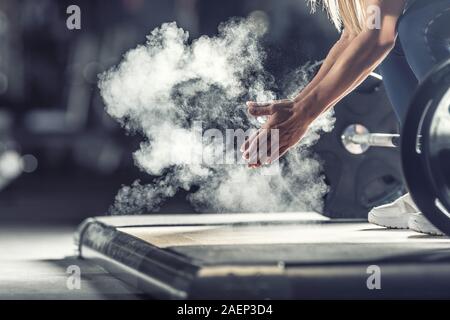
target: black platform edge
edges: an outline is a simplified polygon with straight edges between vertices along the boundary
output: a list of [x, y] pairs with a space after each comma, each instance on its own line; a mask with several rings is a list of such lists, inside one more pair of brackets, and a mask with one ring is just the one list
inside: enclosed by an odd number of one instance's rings
[[403, 259], [377, 262], [382, 269], [382, 290], [368, 290], [367, 283], [369, 275], [367, 269], [370, 263], [323, 265], [205, 265], [168, 250], [161, 249], [125, 233], [114, 227], [93, 218], [87, 220], [80, 226], [76, 237], [80, 258], [89, 260], [101, 266], [113, 275], [129, 285], [146, 293], [149, 298], [162, 299], [206, 299], [211, 300], [234, 299], [404, 299], [433, 299], [450, 298], [450, 264], [448, 259], [426, 259], [419, 263]]
[[131, 286], [139, 289], [153, 297], [164, 299], [187, 299], [187, 292], [192, 281], [195, 277], [199, 268], [192, 261], [185, 259], [180, 255], [162, 250], [117, 229], [91, 218], [83, 222], [78, 229], [75, 238], [79, 258], [93, 261], [121, 280]]

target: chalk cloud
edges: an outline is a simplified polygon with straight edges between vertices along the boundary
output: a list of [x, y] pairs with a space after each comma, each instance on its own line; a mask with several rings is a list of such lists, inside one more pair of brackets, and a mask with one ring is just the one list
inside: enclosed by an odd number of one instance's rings
[[[167, 198], [173, 197], [180, 189], [190, 191], [188, 199], [198, 211], [219, 212], [322, 211], [322, 200], [327, 191], [319, 162], [307, 149], [318, 140], [320, 132], [332, 130], [334, 122], [332, 112], [325, 114], [312, 126], [309, 135], [280, 163], [280, 171], [276, 174], [267, 174], [268, 168], [261, 170], [250, 170], [241, 164], [214, 164], [189, 161], [188, 155], [213, 152], [198, 133], [198, 123], [203, 124], [200, 130], [217, 129], [225, 133], [226, 129], [246, 129], [258, 126], [258, 121], [249, 117], [246, 112], [245, 100], [268, 101], [277, 98], [273, 92], [266, 89], [273, 84], [273, 78], [263, 69], [264, 53], [260, 45], [260, 40], [267, 28], [266, 21], [257, 15], [244, 19], [235, 19], [220, 25], [217, 37], [204, 36], [190, 42], [188, 33], [173, 23], [166, 23], [151, 32], [146, 43], [128, 52], [119, 65], [101, 75], [99, 85], [107, 112], [131, 132], [140, 132], [146, 138], [134, 155], [136, 165], [155, 178], [152, 184], [142, 185], [138, 180], [130, 186], [124, 186], [117, 194], [115, 203], [111, 210], [111, 214], [143, 214], [157, 211]], [[291, 86], [286, 88], [286, 95], [293, 94], [293, 82], [299, 88], [305, 84], [310, 70], [309, 66], [297, 71], [289, 82]]]

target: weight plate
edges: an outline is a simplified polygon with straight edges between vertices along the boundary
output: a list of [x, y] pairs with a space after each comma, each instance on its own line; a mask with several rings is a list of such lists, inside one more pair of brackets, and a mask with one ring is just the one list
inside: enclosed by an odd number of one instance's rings
[[437, 227], [450, 236], [450, 218], [447, 214], [450, 209], [447, 190], [449, 186], [447, 176], [450, 164], [448, 160], [449, 144], [445, 135], [439, 136], [441, 132], [445, 133], [448, 128], [444, 128], [439, 116], [446, 113], [444, 109], [445, 100], [443, 100], [450, 88], [450, 59], [436, 68], [420, 86], [416, 93], [406, 119], [401, 140], [402, 165], [407, 186], [416, 204], [423, 214]]
[[[428, 121], [424, 123], [423, 132], [423, 144], [424, 156], [433, 186], [440, 202], [442, 212], [442, 206], [450, 209], [450, 109], [450, 72], [446, 81], [444, 78], [444, 84], [446, 89], [444, 94], [440, 100], [436, 101], [437, 105], [435, 111], [431, 115], [431, 109], [429, 112], [430, 117]], [[443, 211], [450, 217], [449, 210]]]
[[401, 196], [405, 191], [402, 174], [399, 150], [390, 148], [370, 148], [361, 154], [352, 154], [346, 150], [342, 143], [342, 134], [351, 124], [361, 124], [371, 132], [382, 133], [398, 133], [397, 122], [382, 85], [378, 86], [373, 85], [373, 81], [363, 84], [362, 91], [358, 90], [347, 97], [335, 108], [336, 122], [333, 132], [324, 135], [313, 150], [322, 158], [325, 176], [330, 190], [325, 200], [325, 215], [335, 218], [367, 218], [367, 214], [373, 207], [390, 202]]

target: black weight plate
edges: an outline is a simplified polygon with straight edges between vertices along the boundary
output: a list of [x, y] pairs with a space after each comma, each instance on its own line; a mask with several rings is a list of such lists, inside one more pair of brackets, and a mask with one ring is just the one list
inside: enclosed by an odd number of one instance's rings
[[443, 71], [438, 84], [436, 87], [435, 107], [430, 108], [423, 126], [423, 144], [424, 156], [430, 176], [430, 180], [433, 185], [438, 198], [442, 205], [447, 208], [450, 208], [450, 66]]
[[449, 108], [450, 104], [449, 100], [450, 96], [450, 83], [447, 83], [447, 92], [438, 104], [432, 115], [429, 110], [429, 116], [423, 127], [423, 147], [425, 160], [430, 179], [439, 200], [445, 207], [450, 208], [450, 179], [449, 175], [450, 159], [450, 115]]
[[[440, 103], [449, 88], [450, 64], [450, 59], [436, 68], [420, 86], [416, 93], [406, 119], [401, 141], [402, 162], [404, 174], [408, 188], [416, 204], [421, 211], [434, 225], [450, 236], [450, 217], [444, 212], [450, 210], [448, 198], [445, 193], [444, 185], [446, 180], [443, 175], [447, 171], [441, 170], [441, 160], [448, 159], [445, 153], [437, 152], [436, 138], [433, 133], [435, 121], [436, 109], [441, 105]], [[448, 170], [450, 163], [442, 167]], [[441, 203], [447, 207], [442, 208]]]
[[423, 145], [424, 157], [430, 180], [434, 188], [438, 200], [437, 204], [441, 211], [450, 218], [450, 184], [450, 124], [450, 65], [440, 72], [436, 79], [435, 99], [432, 107], [428, 112], [423, 125]]
[[325, 215], [335, 218], [366, 218], [371, 208], [394, 200], [403, 194], [404, 188], [399, 150], [386, 148], [370, 148], [366, 153], [359, 155], [350, 154], [342, 145], [341, 134], [350, 124], [362, 124], [372, 132], [387, 133], [398, 133], [397, 121], [382, 86], [369, 86], [375, 88], [369, 91], [365, 82], [362, 91], [358, 90], [347, 97], [335, 108], [336, 118], [335, 129], [330, 134], [325, 134], [313, 149], [323, 161], [324, 171], [330, 190], [325, 200]]

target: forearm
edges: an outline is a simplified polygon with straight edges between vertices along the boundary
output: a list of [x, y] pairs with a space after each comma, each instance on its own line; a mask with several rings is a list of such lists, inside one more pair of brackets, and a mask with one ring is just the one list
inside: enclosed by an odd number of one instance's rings
[[338, 58], [325, 77], [323, 77], [319, 83], [302, 99], [303, 103], [312, 107], [311, 113], [318, 115], [333, 106], [354, 89], [371, 73], [391, 50], [393, 43], [389, 41], [384, 42], [379, 40], [373, 32], [363, 32], [352, 40], [350, 44]]
[[[349, 94], [362, 84], [368, 77], [372, 75], [375, 68], [381, 64], [385, 57], [386, 56], [382, 56], [379, 60], [375, 62], [374, 67], [362, 73], [360, 77], [355, 81], [354, 85], [350, 86], [348, 90], [344, 93], [344, 97], [345, 96]], [[338, 101], [331, 106], [332, 107], [333, 107], [340, 101]]]
[[341, 37], [335, 44], [331, 49], [322, 64], [318, 72], [305, 88], [293, 99], [296, 101], [300, 100], [306, 97], [321, 81], [328, 73], [334, 65], [338, 58], [351, 42], [352, 38], [351, 36], [346, 34], [345, 31]]

